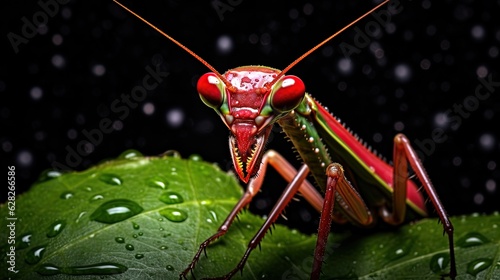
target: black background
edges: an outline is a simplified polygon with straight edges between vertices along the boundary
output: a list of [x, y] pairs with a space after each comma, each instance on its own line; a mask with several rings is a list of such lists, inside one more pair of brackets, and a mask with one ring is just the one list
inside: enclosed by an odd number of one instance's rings
[[[8, 165], [16, 165], [18, 194], [28, 188], [43, 170], [58, 162], [67, 166], [68, 149], [75, 150], [86, 138], [82, 132], [98, 129], [101, 119], [119, 120], [121, 115], [110, 109], [113, 102], [142, 83], [148, 65], [155, 68], [154, 63], [160, 63], [161, 71], [168, 72], [168, 77], [118, 123], [119, 130], [104, 134], [102, 140], [73, 167], [79, 171], [133, 147], [146, 155], [155, 155], [174, 148], [186, 157], [195, 153], [227, 170], [232, 169], [227, 141], [228, 131], [214, 112], [200, 101], [194, 87], [198, 77], [208, 71], [202, 64], [156, 32], [110, 1], [70, 1], [61, 5], [55, 1], [58, 11], [47, 17], [45, 28], [14, 50], [8, 36], [13, 33], [22, 36], [23, 16], [33, 23], [33, 15], [43, 10], [36, 1], [2, 1], [2, 46], [0, 66], [0, 158], [6, 175]], [[478, 74], [499, 82], [500, 23], [498, 19], [500, 1], [400, 1], [398, 13], [374, 36], [369, 36], [370, 46], [357, 45], [360, 52], [351, 55], [352, 68], [349, 73], [340, 70], [339, 64], [344, 57], [340, 44], [355, 46], [357, 31], [353, 27], [298, 64], [290, 73], [302, 77], [308, 91], [325, 105], [363, 139], [387, 158], [392, 158], [392, 137], [399, 132], [405, 133], [412, 141], [430, 139], [438, 125], [435, 119], [466, 100], [472, 100], [479, 82]], [[196, 4], [189, 1], [125, 1], [126, 5], [190, 48], [222, 72], [241, 65], [264, 65], [281, 69], [314, 45], [373, 7], [376, 3], [369, 1], [221, 1], [219, 11], [208, 1]], [[499, 154], [500, 88], [497, 84], [486, 99], [478, 102], [464, 115], [444, 122], [442, 139], [425, 158], [424, 163], [449, 213], [455, 215], [498, 210]], [[285, 184], [276, 178], [269, 182], [252, 208], [259, 213], [265, 214]], [[268, 147], [280, 151], [291, 160], [295, 158], [290, 145], [280, 133], [273, 133]], [[286, 210], [289, 219], [310, 221], [306, 205], [295, 202]], [[217, 49], [217, 40], [223, 36], [231, 38], [233, 46], [227, 53]], [[167, 113], [180, 111], [185, 116], [177, 126], [166, 121]], [[411, 71], [405, 80], [397, 77], [394, 71], [402, 65]], [[371, 16], [356, 25], [361, 31], [375, 22]], [[143, 111], [145, 103], [154, 105], [154, 113], [149, 115]], [[105, 68], [103, 75], [95, 75], [96, 66]]]

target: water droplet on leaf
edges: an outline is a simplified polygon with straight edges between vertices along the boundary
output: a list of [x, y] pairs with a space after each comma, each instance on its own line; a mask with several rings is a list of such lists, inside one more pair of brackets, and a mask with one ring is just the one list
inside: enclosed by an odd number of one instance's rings
[[467, 273], [472, 275], [475, 276], [482, 271], [488, 268], [492, 265], [492, 260], [488, 258], [481, 258], [470, 262], [467, 266]]
[[181, 203], [184, 201], [181, 195], [175, 192], [164, 192], [159, 198], [159, 200], [167, 204], [176, 204]]
[[168, 181], [167, 181], [162, 178], [157, 176], [152, 178], [151, 178], [147, 181], [147, 185], [154, 188], [165, 189], [168, 187]]
[[75, 219], [75, 223], [79, 223], [79, 222], [83, 216], [87, 214], [88, 213], [84, 211], [80, 213], [79, 214], [76, 220]]
[[31, 245], [31, 241], [32, 233], [25, 233], [20, 236], [20, 242], [19, 240], [17, 249], [23, 249], [27, 248]]
[[188, 216], [186, 212], [182, 210], [173, 208], [167, 208], [160, 211], [160, 214], [166, 218], [170, 221], [175, 222], [182, 222], [186, 220]]
[[73, 193], [69, 192], [65, 192], [61, 194], [60, 197], [62, 199], [69, 199], [73, 197]]
[[41, 246], [38, 246], [33, 248], [26, 254], [25, 261], [29, 264], [35, 264], [39, 262], [43, 256], [43, 255], [45, 251], [45, 245]]
[[95, 196], [91, 197], [90, 201], [92, 201], [90, 202], [100, 200], [104, 198], [104, 196], [99, 194], [96, 194], [98, 195], [93, 195]]
[[125, 246], [126, 250], [131, 251], [133, 251], [135, 249], [133, 245], [131, 244], [126, 244]]
[[483, 245], [484, 244], [490, 242], [485, 236], [477, 232], [470, 232], [465, 235], [456, 241], [457, 246], [464, 248], [475, 246]]
[[46, 170], [42, 172], [37, 181], [39, 183], [45, 182], [53, 179], [58, 177], [62, 175], [62, 173], [58, 171], [52, 170]]
[[103, 275], [120, 274], [126, 271], [128, 269], [124, 265], [113, 263], [99, 263], [97, 264], [89, 265], [85, 266], [63, 267], [58, 267], [54, 265], [50, 264], [45, 264], [38, 269], [37, 268], [37, 273], [44, 275], [54, 275], [58, 274], [73, 275]]
[[215, 211], [211, 210], [209, 211], [214, 221], [218, 221], [218, 217]]
[[37, 273], [41, 275], [47, 276], [56, 275], [61, 273], [60, 269], [56, 266], [51, 264], [43, 264], [41, 267], [36, 270]]
[[181, 158], [181, 156], [179, 152], [174, 150], [169, 150], [162, 154], [162, 156], [177, 158]]
[[168, 271], [174, 271], [174, 267], [171, 265], [167, 265], [166, 268]]
[[137, 259], [141, 259], [145, 256], [142, 254], [136, 254], [135, 257]]
[[109, 224], [114, 223], [125, 220], [142, 212], [143, 208], [136, 203], [132, 201], [124, 199], [118, 199], [103, 203], [99, 208], [94, 211], [90, 217], [92, 220], [100, 222]]
[[196, 154], [192, 154], [189, 158], [190, 160], [195, 161], [202, 161], [202, 157], [200, 155]]
[[47, 237], [51, 238], [56, 236], [61, 233], [64, 228], [66, 225], [67, 224], [63, 221], [59, 220], [49, 226], [49, 229], [46, 235]]
[[450, 260], [449, 255], [449, 253], [440, 253], [433, 255], [430, 261], [430, 269], [435, 273], [439, 273], [445, 270], [445, 269], [449, 264]]
[[119, 155], [118, 159], [129, 159], [138, 157], [142, 157], [144, 155], [138, 151], [133, 149], [130, 149], [125, 151]]
[[137, 230], [141, 228], [140, 227], [137, 223], [133, 222], [132, 221], [133, 229]]
[[126, 240], [122, 237], [116, 237], [115, 240], [117, 243], [124, 243], [125, 241]]
[[392, 247], [389, 252], [388, 258], [392, 261], [399, 259], [407, 255], [410, 251], [415, 241], [408, 239], [401, 243], [396, 246]]
[[99, 176], [99, 180], [100, 180], [105, 183], [111, 185], [121, 185], [122, 183], [122, 179], [116, 175], [115, 174], [105, 173], [104, 173]]

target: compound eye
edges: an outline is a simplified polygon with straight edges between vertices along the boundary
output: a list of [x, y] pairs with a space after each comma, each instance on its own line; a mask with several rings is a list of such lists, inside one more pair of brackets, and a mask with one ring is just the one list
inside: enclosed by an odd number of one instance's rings
[[208, 106], [212, 108], [218, 108], [222, 104], [224, 97], [224, 88], [225, 88], [224, 84], [215, 74], [210, 72], [205, 74], [200, 77], [197, 83], [197, 90], [202, 101]]
[[271, 104], [274, 109], [283, 112], [292, 110], [296, 108], [300, 103], [303, 99], [305, 95], [305, 86], [301, 79], [295, 76], [286, 76], [274, 86], [277, 87], [271, 97]]

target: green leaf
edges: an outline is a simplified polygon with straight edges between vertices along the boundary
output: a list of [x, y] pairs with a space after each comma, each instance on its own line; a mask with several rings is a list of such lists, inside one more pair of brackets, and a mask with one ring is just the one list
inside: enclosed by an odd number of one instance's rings
[[[347, 236], [333, 236], [333, 247], [326, 261], [329, 265], [325, 265], [325, 279], [342, 279], [352, 277], [363, 279], [439, 279], [439, 276], [449, 272], [449, 259], [448, 240], [447, 235], [443, 236], [443, 229], [437, 218], [428, 218], [389, 231], [370, 233], [358, 233]], [[500, 279], [500, 216], [497, 212], [490, 216], [474, 214], [469, 216], [451, 217], [455, 230], [455, 247], [458, 275], [457, 279]]]
[[[201, 161], [198, 156], [183, 160], [177, 156], [143, 157], [127, 153], [118, 159], [98, 165], [85, 171], [60, 174], [53, 172], [45, 173], [29, 192], [17, 197], [14, 210], [13, 203], [0, 205], [1, 223], [1, 230], [2, 275], [19, 279], [37, 279], [44, 275], [51, 275], [48, 279], [95, 279], [97, 275], [120, 279], [178, 279], [178, 275], [190, 262], [200, 243], [215, 232], [242, 194], [242, 189], [235, 177], [220, 170], [215, 165]], [[330, 235], [323, 272], [323, 279], [348, 278], [438, 278], [450, 268], [446, 263], [447, 249], [447, 238], [442, 236], [442, 227], [434, 218], [386, 231], [350, 231]], [[241, 275], [237, 275], [234, 279], [308, 279], [316, 239], [278, 224], [271, 234], [267, 234], [259, 248], [252, 253]], [[500, 216], [495, 214], [488, 216], [476, 215], [454, 218], [457, 260], [459, 279], [500, 279], [499, 249], [500, 239]], [[208, 257], [202, 256], [194, 271], [197, 278], [221, 276], [234, 268], [243, 254], [249, 241], [263, 222], [263, 218], [244, 212], [226, 234], [207, 249]], [[444, 260], [444, 268], [439, 267], [440, 260]]]

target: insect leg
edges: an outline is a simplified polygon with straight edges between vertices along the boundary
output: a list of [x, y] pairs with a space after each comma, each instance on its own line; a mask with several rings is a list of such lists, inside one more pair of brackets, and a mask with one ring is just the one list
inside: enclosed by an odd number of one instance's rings
[[299, 188], [304, 181], [309, 172], [307, 165], [302, 165], [298, 172], [291, 182], [290, 182], [273, 208], [270, 213], [267, 219], [252, 239], [248, 244], [247, 249], [244, 254], [237, 266], [234, 269], [220, 279], [229, 279], [237, 273], [242, 270], [250, 254], [259, 244], [269, 229], [272, 225], [278, 218], [284, 209], [292, 199], [297, 192]]
[[[245, 192], [238, 202], [224, 221], [216, 233], [208, 238], [201, 244], [192, 261], [184, 271], [180, 275], [180, 279], [186, 279], [188, 273], [193, 271], [201, 255], [212, 242], [226, 234], [229, 228], [239, 212], [249, 204], [253, 198], [259, 191], [262, 185], [268, 165], [274, 167], [287, 182], [292, 182], [297, 175], [297, 170], [284, 158], [280, 154], [273, 150], [269, 150], [263, 157], [261, 166], [258, 173], [259, 175], [251, 179], [249, 182]], [[316, 209], [320, 212], [323, 202], [322, 195], [306, 180], [302, 180], [299, 192], [301, 192], [305, 199]], [[335, 220], [341, 222], [340, 217]]]
[[444, 231], [448, 236], [449, 241], [450, 261], [450, 271], [449, 275], [453, 280], [456, 275], [456, 267], [454, 250], [453, 235], [454, 229], [447, 213], [443, 206], [429, 177], [411, 144], [407, 137], [402, 134], [397, 134], [394, 139], [394, 146], [393, 159], [394, 163], [393, 186], [394, 191], [393, 196], [393, 205], [392, 214], [388, 209], [383, 209], [381, 215], [386, 222], [392, 224], [399, 224], [403, 222], [405, 215], [406, 207], [408, 171], [407, 163], [409, 163], [423, 187], [438, 214], [440, 220], [443, 225]]

